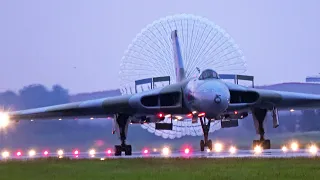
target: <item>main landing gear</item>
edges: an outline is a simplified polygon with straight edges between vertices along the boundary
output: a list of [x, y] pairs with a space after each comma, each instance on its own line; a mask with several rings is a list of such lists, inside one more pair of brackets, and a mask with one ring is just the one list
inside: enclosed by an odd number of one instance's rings
[[128, 121], [129, 116], [128, 115], [120, 114], [118, 115], [116, 115], [114, 120], [115, 122], [116, 127], [116, 131], [118, 136], [121, 141], [121, 145], [115, 145], [115, 156], [121, 156], [121, 153], [124, 152], [125, 152], [125, 155], [132, 155], [132, 149], [131, 145], [127, 145], [126, 142], [127, 133], [128, 129], [129, 119]]
[[271, 143], [269, 139], [265, 139], [264, 135], [265, 133], [264, 127], [266, 114], [267, 114], [267, 110], [265, 109], [261, 109], [257, 108], [252, 111], [253, 119], [256, 131], [256, 133], [260, 135], [260, 139], [258, 140], [253, 140], [253, 148], [257, 146], [259, 146], [263, 148], [264, 149], [270, 149], [271, 147]]
[[201, 151], [204, 151], [204, 148], [207, 147], [208, 147], [208, 149], [212, 150], [212, 141], [210, 140], [208, 140], [208, 132], [209, 134], [211, 120], [208, 120], [208, 123], [205, 122], [205, 118], [203, 117], [199, 117], [203, 132], [204, 136], [204, 140], [201, 140], [200, 143], [200, 147]]

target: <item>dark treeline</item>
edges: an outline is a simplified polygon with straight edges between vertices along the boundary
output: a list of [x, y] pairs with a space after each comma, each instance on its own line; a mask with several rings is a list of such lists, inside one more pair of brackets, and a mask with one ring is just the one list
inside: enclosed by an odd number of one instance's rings
[[12, 91], [8, 91], [1, 93], [0, 94], [0, 105], [1, 105], [3, 109], [18, 110], [24, 109], [35, 108], [46, 106], [59, 104], [64, 103], [68, 103], [69, 101], [69, 95], [68, 90], [59, 85], [54, 85], [51, 90], [47, 89], [45, 86], [38, 84], [34, 84], [36, 85], [30, 85], [23, 88], [17, 93], [16, 93]]

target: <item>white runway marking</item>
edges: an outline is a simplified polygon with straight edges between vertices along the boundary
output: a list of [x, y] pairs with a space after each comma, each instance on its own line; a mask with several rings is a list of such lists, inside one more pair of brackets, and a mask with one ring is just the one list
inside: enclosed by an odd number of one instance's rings
[[[320, 154], [319, 152], [313, 153], [310, 152], [309, 149], [304, 149], [296, 151], [289, 151], [284, 152], [283, 150], [279, 149], [272, 149], [268, 150], [265, 150], [259, 154], [257, 154], [252, 150], [239, 150], [233, 153], [227, 151], [221, 152], [202, 152], [198, 151], [190, 152], [187, 154], [184, 152], [172, 152], [166, 155], [165, 155], [160, 152], [152, 152], [148, 154], [145, 154], [141, 152], [133, 152], [131, 156], [125, 156], [123, 152], [121, 156], [115, 156], [112, 154], [108, 154], [105, 152], [97, 152], [93, 155], [88, 153], [82, 153], [76, 154], [69, 152], [63, 153], [62, 157], [66, 158], [66, 157], [74, 159], [88, 159], [92, 158], [104, 160], [110, 158], [164, 158], [162, 157], [170, 158], [174, 158], [178, 157], [185, 158], [228, 158], [232, 157], [241, 158], [257, 157], [264, 158], [282, 158], [305, 157], [310, 157], [319, 156]], [[19, 156], [15, 154], [2, 154], [1, 160], [16, 159], [26, 160], [29, 159], [54, 157], [58, 157], [60, 156], [56, 153], [45, 156], [42, 154], [37, 153], [31, 155], [27, 154]]]

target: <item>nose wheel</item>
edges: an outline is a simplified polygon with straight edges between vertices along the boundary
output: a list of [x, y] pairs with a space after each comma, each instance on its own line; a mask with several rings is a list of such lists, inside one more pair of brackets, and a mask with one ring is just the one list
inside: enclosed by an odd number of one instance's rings
[[128, 155], [132, 155], [132, 149], [131, 145], [115, 145], [115, 156], [120, 156], [123, 151], [125, 152], [125, 155], [130, 156]]
[[210, 128], [210, 124], [211, 120], [208, 120], [208, 123], [205, 122], [205, 118], [200, 117], [200, 121], [202, 128], [204, 136], [204, 140], [201, 140], [200, 143], [200, 150], [203, 151], [206, 146], [211, 152], [212, 148], [212, 141], [210, 140], [208, 140], [208, 135]]
[[205, 147], [207, 147], [211, 152], [212, 148], [212, 141], [210, 140], [209, 139], [206, 143], [205, 140], [201, 140], [200, 143], [200, 150], [203, 151], [204, 151]]

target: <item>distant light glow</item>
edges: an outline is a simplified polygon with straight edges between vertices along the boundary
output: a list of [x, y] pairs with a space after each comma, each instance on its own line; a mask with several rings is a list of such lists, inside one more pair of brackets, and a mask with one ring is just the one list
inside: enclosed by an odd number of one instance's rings
[[209, 149], [207, 149], [207, 152], [211, 152], [211, 150]]
[[63, 158], [62, 157], [64, 153], [65, 152], [61, 149], [57, 151], [57, 153], [59, 157], [59, 158]]
[[93, 120], [95, 118], [91, 117], [90, 120]]
[[63, 119], [59, 118], [58, 120], [61, 121]]
[[294, 112], [295, 110], [294, 109], [290, 109], [290, 112]]
[[177, 119], [180, 120], [184, 117], [181, 116], [176, 116]]
[[287, 152], [288, 150], [289, 149], [285, 146], [284, 146], [281, 148], [283, 152]]
[[223, 149], [223, 145], [220, 143], [215, 143], [214, 146], [215, 151], [217, 152], [221, 152]]
[[8, 158], [10, 155], [9, 151], [3, 151], [2, 154], [2, 158]]
[[231, 154], [235, 154], [237, 150], [234, 146], [231, 146], [229, 150], [229, 151]]
[[296, 142], [292, 142], [291, 145], [291, 150], [293, 151], [297, 151], [299, 148], [299, 144]]
[[157, 149], [155, 148], [154, 147], [153, 152], [157, 152]]
[[32, 157], [36, 155], [36, 151], [32, 149], [32, 150], [29, 151], [28, 154], [31, 158]]
[[170, 150], [169, 147], [164, 147], [162, 150], [162, 154], [166, 156], [170, 154]]
[[96, 153], [97, 152], [93, 149], [92, 148], [89, 152], [89, 155], [92, 157], [94, 157]]
[[[168, 114], [164, 116], [167, 118], [171, 117], [171, 114]], [[161, 116], [160, 115], [160, 117], [161, 117]]]
[[8, 114], [4, 112], [0, 112], [0, 128], [5, 128], [9, 125], [10, 121], [9, 115]]
[[315, 145], [311, 145], [309, 148], [309, 152], [314, 155], [315, 154], [317, 154], [318, 150], [317, 146]]
[[204, 111], [203, 113], [199, 113], [198, 116], [200, 117], [205, 116], [205, 115]]

